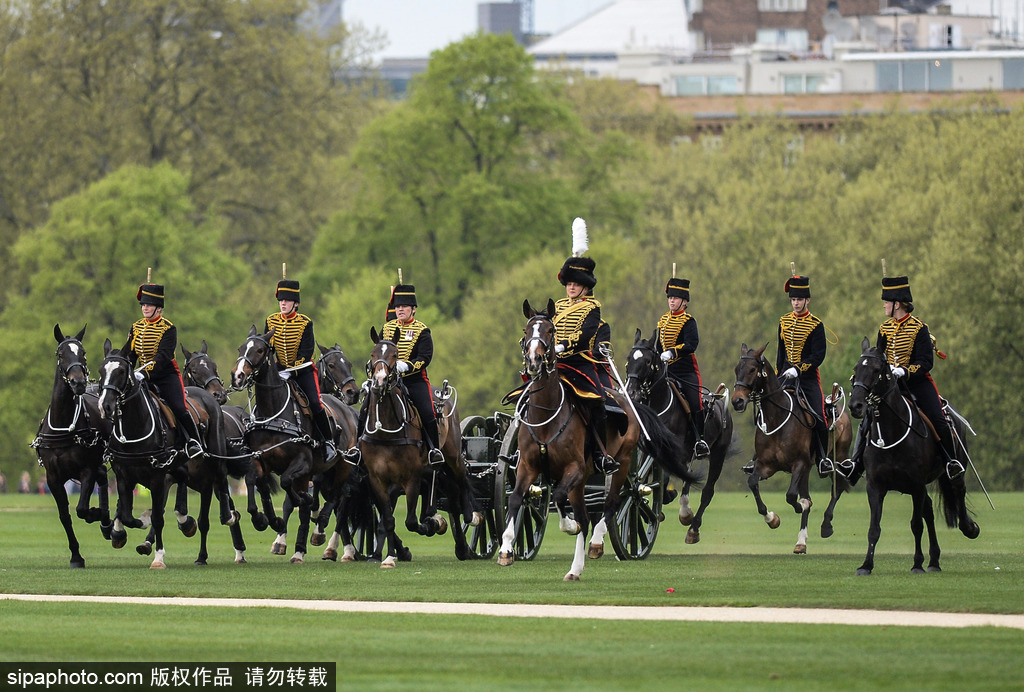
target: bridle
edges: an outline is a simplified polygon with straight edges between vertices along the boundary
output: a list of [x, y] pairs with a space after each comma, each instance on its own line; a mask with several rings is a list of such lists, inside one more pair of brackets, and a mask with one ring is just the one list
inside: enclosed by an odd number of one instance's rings
[[112, 433], [113, 438], [123, 445], [140, 443], [153, 437], [161, 447], [161, 442], [156, 436], [158, 426], [152, 402], [144, 400], [144, 405], [150, 420], [149, 430], [141, 437], [129, 438], [125, 435], [123, 427], [122, 405], [134, 398], [144, 394], [146, 388], [136, 383], [132, 364], [127, 358], [118, 354], [108, 354], [104, 362], [116, 361], [125, 372], [125, 382], [122, 388], [110, 383], [108, 370], [104, 367], [104, 375], [101, 386], [101, 399], [103, 392], [113, 392], [115, 396], [115, 416], [116, 424]]
[[[239, 363], [245, 362], [249, 367], [249, 371], [244, 381], [240, 385], [248, 390], [249, 407], [251, 416], [249, 427], [256, 427], [263, 426], [279, 418], [289, 407], [292, 402], [291, 388], [283, 379], [267, 384], [255, 380], [255, 376], [272, 361], [276, 351], [274, 347], [265, 335], [253, 335], [248, 338], [244, 344], [244, 351], [237, 360], [234, 370], [237, 371]], [[254, 386], [274, 389], [283, 386], [285, 390], [285, 398], [282, 407], [275, 413], [262, 419], [257, 417], [257, 404], [252, 390]], [[258, 341], [266, 347], [264, 355], [255, 361], [249, 358], [248, 354], [252, 349], [247, 346], [254, 341]]]
[[544, 348], [543, 359], [544, 369], [537, 375], [550, 375], [556, 368], [555, 351], [554, 347], [555, 331], [552, 324], [550, 331], [550, 336], [547, 340], [540, 336], [540, 330], [536, 325], [545, 322], [551, 323], [551, 318], [539, 313], [529, 320], [524, 331], [528, 334], [533, 324], [534, 336], [524, 336], [520, 343], [522, 348], [524, 368], [529, 369], [528, 355], [531, 349], [531, 344], [538, 343]]
[[[376, 427], [371, 430], [370, 425], [371, 416], [367, 416], [364, 431], [368, 436], [375, 433], [396, 434], [404, 430], [409, 419], [409, 411], [404, 398], [400, 391], [395, 391], [398, 383], [399, 375], [396, 368], [387, 360], [378, 357], [367, 362], [366, 367], [367, 381], [369, 385], [369, 394], [375, 397], [373, 419]], [[398, 420], [397, 428], [391, 429], [383, 427], [379, 411], [381, 402], [389, 392], [394, 392], [392, 407]], [[379, 383], [374, 375], [379, 367], [383, 367], [385, 371], [384, 383]], [[392, 348], [397, 354], [397, 345], [393, 342], [385, 340], [380, 340], [377, 345]], [[398, 411], [395, 401], [402, 411]], [[373, 352], [377, 352], [377, 346]]]
[[[375, 360], [369, 360], [366, 365], [366, 373], [369, 383], [370, 390], [375, 392], [379, 397], [385, 392], [393, 388], [397, 383], [399, 374], [393, 365], [382, 357]], [[379, 365], [385, 369], [385, 375], [383, 383], [378, 385], [374, 375]], [[397, 346], [394, 342], [383, 340], [377, 343], [378, 345], [383, 344], [388, 347], [394, 348], [397, 353]]]
[[[187, 360], [184, 367], [184, 371], [186, 376], [193, 385], [201, 388], [206, 389], [209, 384], [215, 381], [220, 383], [223, 388], [223, 383], [212, 364], [212, 362], [207, 354], [199, 352], [193, 354]], [[210, 364], [208, 369], [212, 374], [204, 381], [200, 383], [193, 371], [193, 363], [204, 360]]]
[[341, 396], [342, 390], [347, 384], [355, 382], [355, 378], [351, 374], [341, 382], [337, 382], [331, 374], [327, 364], [328, 357], [335, 354], [344, 361], [344, 354], [339, 350], [330, 350], [323, 355], [318, 362], [321, 366], [319, 369], [321, 377], [329, 386], [329, 391], [337, 396]]
[[[631, 382], [636, 382], [637, 400], [644, 404], [650, 402], [655, 387], [667, 380], [667, 364], [660, 360], [655, 350], [649, 346], [643, 345], [634, 345], [631, 353], [638, 351], [644, 354], [643, 367], [646, 371], [640, 374], [630, 372], [627, 367], [626, 383], [627, 391]], [[659, 416], [664, 415], [671, 407], [675, 399], [669, 391], [668, 403], [662, 411], [658, 412]], [[631, 358], [632, 363], [639, 359]]]
[[81, 369], [87, 381], [89, 377], [89, 372], [87, 364], [82, 360], [74, 360], [61, 369], [61, 350], [67, 345], [73, 343], [81, 347], [81, 351], [84, 355], [84, 348], [79, 340], [73, 337], [66, 337], [58, 346], [55, 353], [57, 359], [58, 367], [62, 370], [61, 375], [66, 384], [70, 387], [73, 385], [70, 377], [70, 371], [77, 367]]
[[[799, 408], [799, 403], [787, 390], [781, 387], [770, 392], [766, 392], [768, 381], [766, 368], [767, 364], [763, 356], [754, 356], [745, 354], [740, 357], [741, 362], [745, 360], [751, 360], [757, 362], [756, 375], [752, 383], [748, 384], [738, 379], [734, 385], [734, 393], [740, 386], [749, 392], [748, 396], [755, 406], [755, 423], [759, 430], [766, 435], [770, 436], [778, 432], [786, 426]], [[766, 402], [771, 404], [786, 414], [782, 421], [773, 430], [768, 430], [768, 425], [765, 419], [764, 406]], [[780, 392], [786, 396], [788, 405], [784, 406], [772, 399]], [[798, 416], [796, 420], [805, 427], [813, 427], [813, 422], [810, 426]]]
[[[873, 382], [868, 384], [856, 379], [856, 369], [852, 386], [853, 392], [858, 388], [865, 390], [865, 402], [869, 409], [870, 424], [872, 424], [874, 435], [869, 440], [872, 445], [880, 449], [890, 449], [904, 441], [913, 429], [914, 421], [914, 408], [908, 399], [901, 394], [899, 398], [903, 401], [906, 408], [907, 419], [886, 400], [899, 388], [897, 378], [886, 374], [887, 363], [881, 354], [874, 348], [872, 353], [865, 352], [860, 355], [862, 360], [875, 360], [881, 362]], [[891, 443], [886, 443], [882, 435], [879, 412], [883, 402], [892, 413], [893, 417], [905, 426], [905, 432], [899, 439]], [[884, 390], [880, 393], [875, 390], [878, 383], [884, 383]], [[916, 435], [923, 437], [927, 436], [927, 431], [923, 434], [914, 430]]]

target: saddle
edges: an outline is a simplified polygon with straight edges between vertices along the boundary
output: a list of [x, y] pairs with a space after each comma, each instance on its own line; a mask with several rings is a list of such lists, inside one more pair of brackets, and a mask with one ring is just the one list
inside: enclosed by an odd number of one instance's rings
[[[299, 409], [305, 417], [312, 421], [313, 417], [313, 413], [310, 406], [308, 397], [294, 379], [288, 378], [287, 383], [291, 389], [292, 395]], [[328, 406], [323, 406], [321, 401], [322, 408], [326, 413], [332, 429], [332, 436], [337, 430], [339, 424], [333, 411]]]

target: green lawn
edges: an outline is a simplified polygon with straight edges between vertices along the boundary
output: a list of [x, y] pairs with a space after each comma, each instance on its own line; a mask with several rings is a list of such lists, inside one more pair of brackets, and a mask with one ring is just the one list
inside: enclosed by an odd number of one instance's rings
[[[994, 512], [981, 495], [974, 498], [982, 536], [971, 542], [955, 530], [940, 528], [943, 573], [911, 575], [910, 501], [898, 495], [888, 498], [873, 576], [853, 576], [866, 548], [867, 506], [862, 492], [843, 499], [837, 510], [833, 538], [817, 537], [827, 490], [815, 487], [807, 556], [792, 555], [799, 519], [783, 502], [781, 485], [764, 493], [769, 506], [783, 517], [780, 529], [767, 529], [746, 493], [720, 493], [707, 514], [700, 544], [690, 546], [673, 515], [665, 522], [650, 560], [618, 563], [611, 554], [588, 564], [581, 583], [564, 583], [574, 539], [558, 532], [552, 522], [537, 560], [500, 568], [491, 560], [460, 563], [454, 558], [451, 537], [407, 537], [415, 559], [388, 572], [368, 563], [343, 564], [321, 561], [316, 547], [302, 566], [269, 554], [272, 532], [256, 533], [245, 518], [248, 565], [234, 565], [226, 528], [212, 529], [210, 566], [192, 566], [199, 541], [172, 531], [167, 538], [167, 571], [153, 571], [133, 549], [143, 532], [130, 531], [128, 548], [115, 552], [100, 538], [98, 528], [76, 522], [88, 568], [70, 571], [66, 546], [50, 497], [0, 495], [0, 592], [38, 593], [590, 604], [780, 606], [904, 609], [1006, 613], [1024, 613], [1024, 494], [996, 493]], [[840, 689], [881, 685], [894, 689], [1021, 689], [1024, 632], [991, 628], [943, 629], [850, 626], [578, 621], [462, 616], [338, 614], [252, 609], [30, 603], [0, 602], [0, 659], [15, 660], [338, 661], [339, 689], [551, 688], [581, 685], [596, 689], [698, 686], [715, 689]]]

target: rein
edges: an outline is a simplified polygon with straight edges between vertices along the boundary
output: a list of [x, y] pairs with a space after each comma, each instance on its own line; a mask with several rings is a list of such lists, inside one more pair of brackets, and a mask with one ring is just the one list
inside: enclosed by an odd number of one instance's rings
[[[742, 387], [750, 391], [750, 398], [755, 406], [755, 424], [761, 432], [768, 436], [774, 435], [787, 425], [794, 416], [798, 405], [793, 396], [785, 389], [781, 387], [770, 392], [766, 392], [767, 378], [763, 365], [766, 365], [763, 358], [747, 355], [742, 355], [741, 360], [747, 359], [757, 361], [759, 373], [751, 385], [738, 380], [733, 387]], [[782, 422], [769, 432], [764, 407], [764, 403], [768, 403], [786, 414]], [[783, 393], [787, 399], [787, 405], [785, 406], [773, 400], [778, 393]], [[795, 419], [806, 428], [811, 429], [813, 425], [808, 425], [799, 418]], [[758, 380], [764, 380], [763, 384], [758, 385]]]
[[[204, 389], [212, 382], [217, 381], [223, 388], [223, 383], [217, 374], [211, 374], [205, 381], [200, 384], [198, 380], [190, 370], [190, 366], [196, 361], [205, 358], [209, 360], [208, 355], [203, 353], [194, 353], [186, 362], [184, 368], [185, 374], [194, 385]], [[213, 371], [212, 366], [209, 371]]]
[[[874, 391], [874, 384], [883, 381], [883, 371], [880, 367], [875, 381], [869, 385], [859, 381], [854, 381], [852, 385], [853, 390], [860, 388], [865, 390], [865, 398], [870, 410], [872, 419], [871, 423], [873, 435], [869, 441], [876, 448], [887, 450], [897, 446], [906, 440], [912, 430], [915, 434], [923, 438], [927, 437], [927, 427], [923, 433], [914, 430], [915, 416], [915, 408], [908, 399], [899, 392], [897, 379], [889, 377], [886, 390], [880, 394]], [[880, 410], [883, 404], [905, 428], [902, 436], [894, 442], [887, 444], [882, 434]], [[889, 399], [896, 397], [903, 401], [906, 411], [905, 419]], [[878, 354], [862, 354], [862, 358], [882, 361], [882, 368], [887, 365]]]
[[644, 346], [634, 346], [634, 350], [650, 353], [652, 362], [657, 362], [661, 367], [648, 366], [648, 370], [654, 374], [650, 377], [640, 377], [634, 374], [627, 374], [626, 382], [634, 381], [638, 382], [637, 388], [638, 392], [638, 402], [643, 403], [650, 402], [658, 385], [664, 384], [667, 397], [667, 404], [656, 414], [660, 417], [666, 414], [672, 407], [676, 400], [668, 386], [667, 375], [667, 365], [658, 358], [654, 350]]

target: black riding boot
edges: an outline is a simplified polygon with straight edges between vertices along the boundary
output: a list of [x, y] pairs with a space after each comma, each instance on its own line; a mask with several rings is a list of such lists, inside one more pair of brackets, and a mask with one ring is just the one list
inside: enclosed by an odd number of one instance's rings
[[342, 455], [346, 462], [352, 465], [358, 465], [361, 460], [361, 451], [358, 445], [360, 437], [364, 432], [368, 416], [368, 397], [363, 400], [359, 415], [354, 437], [350, 448], [344, 451]]
[[608, 475], [616, 472], [619, 468], [618, 461], [603, 452], [603, 446], [606, 441], [606, 413], [603, 400], [599, 400], [597, 404], [591, 406], [591, 414], [590, 429], [595, 439], [592, 455], [595, 471]]
[[425, 443], [428, 445], [428, 463], [432, 465], [444, 463], [444, 458], [439, 446], [439, 433], [437, 419], [429, 419], [424, 422]]
[[955, 450], [953, 441], [950, 436], [950, 439], [940, 439], [940, 447], [946, 462], [946, 472], [948, 477], [952, 480], [956, 480], [962, 477], [965, 473], [965, 468], [963, 464], [955, 458]]
[[855, 485], [864, 472], [863, 455], [867, 441], [868, 432], [870, 424], [866, 418], [859, 426], [853, 452], [850, 458], [842, 461], [837, 464], [837, 471], [848, 479], [851, 485]]
[[698, 411], [690, 415], [691, 428], [695, 439], [694, 451], [693, 458], [702, 458], [710, 455], [710, 447], [704, 438], [705, 428], [705, 422], [704, 411]]
[[815, 443], [817, 450], [819, 460], [818, 467], [819, 476], [824, 478], [832, 474], [837, 469], [828, 455], [829, 435], [828, 429], [823, 423], [818, 422], [815, 429]]
[[195, 422], [189, 414], [178, 420], [179, 430], [183, 438], [183, 449], [191, 460], [204, 454], [204, 450], [202, 446], [202, 437]]
[[334, 460], [336, 453], [330, 422], [326, 410], [321, 409], [314, 414], [313, 421], [315, 425], [315, 429], [324, 447], [324, 455], [326, 464]]

